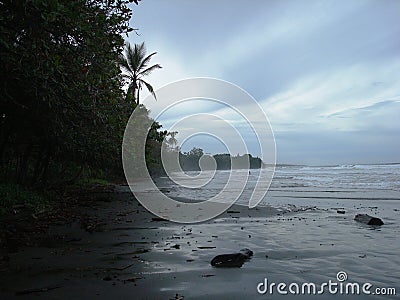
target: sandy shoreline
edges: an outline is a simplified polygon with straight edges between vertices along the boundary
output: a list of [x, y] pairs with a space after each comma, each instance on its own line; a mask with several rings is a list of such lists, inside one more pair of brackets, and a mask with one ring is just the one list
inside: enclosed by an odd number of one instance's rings
[[[99, 216], [99, 221], [94, 231], [75, 223], [50, 227], [50, 236], [63, 238], [37, 247], [29, 247], [14, 253], [3, 253], [0, 276], [1, 282], [0, 298], [9, 299], [13, 298], [28, 299], [39, 297], [45, 299], [174, 299], [177, 294], [188, 299], [207, 299], [280, 298], [279, 295], [259, 295], [256, 285], [267, 277], [270, 282], [300, 282], [312, 281], [318, 284], [335, 278], [338, 271], [346, 271], [350, 281], [362, 283], [368, 281], [377, 286], [394, 287], [398, 289], [400, 260], [397, 254], [399, 240], [390, 233], [400, 231], [396, 222], [400, 212], [389, 201], [363, 207], [353, 202], [347, 202], [346, 215], [337, 214], [336, 208], [345, 206], [337, 201], [326, 207], [299, 207], [279, 205], [249, 209], [243, 206], [234, 206], [226, 213], [212, 220], [199, 224], [178, 224], [165, 221], [152, 221], [154, 217], [138, 204], [126, 188], [122, 187], [112, 202], [100, 202], [86, 209], [87, 213]], [[210, 262], [213, 257], [219, 254], [236, 252], [243, 248], [254, 250], [254, 256], [240, 268], [221, 269], [211, 267]], [[354, 222], [354, 214], [360, 212], [381, 215], [386, 221], [384, 227], [373, 229]], [[333, 296], [326, 293], [313, 297], [327, 299]], [[309, 299], [308, 295], [295, 297]]]

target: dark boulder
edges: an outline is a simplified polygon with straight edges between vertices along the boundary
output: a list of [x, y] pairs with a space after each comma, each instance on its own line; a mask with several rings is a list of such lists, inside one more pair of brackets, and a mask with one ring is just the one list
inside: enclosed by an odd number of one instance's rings
[[379, 218], [370, 216], [367, 214], [357, 214], [354, 219], [355, 221], [363, 223], [369, 225], [373, 225], [377, 226], [384, 225], [384, 222]]
[[211, 265], [214, 267], [228, 268], [232, 268], [236, 267], [240, 268], [244, 263], [246, 261], [253, 255], [252, 251], [246, 248], [247, 249], [241, 249], [239, 253], [225, 254], [219, 255], [215, 257], [211, 260]]

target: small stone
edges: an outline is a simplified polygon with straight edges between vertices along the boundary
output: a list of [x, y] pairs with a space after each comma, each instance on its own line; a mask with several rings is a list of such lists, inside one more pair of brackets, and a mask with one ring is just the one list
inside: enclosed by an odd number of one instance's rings
[[379, 218], [377, 217], [373, 217], [366, 214], [357, 214], [354, 219], [355, 221], [363, 223], [369, 225], [379, 226], [384, 225], [383, 221]]

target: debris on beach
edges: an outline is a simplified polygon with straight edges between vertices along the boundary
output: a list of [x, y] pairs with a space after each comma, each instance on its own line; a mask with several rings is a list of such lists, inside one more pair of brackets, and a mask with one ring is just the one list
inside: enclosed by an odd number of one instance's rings
[[211, 265], [214, 267], [220, 267], [224, 268], [239, 267], [239, 268], [243, 265], [245, 261], [249, 260], [253, 255], [253, 251], [250, 250], [246, 248], [241, 250], [237, 253], [227, 254], [218, 255], [211, 260]]
[[337, 214], [345, 214], [345, 211], [343, 210], [337, 210]]
[[369, 225], [378, 225], [376, 226], [384, 225], [384, 223], [381, 219], [377, 217], [373, 217], [367, 214], [357, 214], [354, 219], [355, 221], [363, 223]]
[[[116, 268], [112, 268], [113, 270], [122, 271], [127, 269], [133, 266], [134, 264], [135, 263], [130, 263], [132, 264], [129, 264], [125, 266]], [[104, 278], [103, 280], [105, 280]]]
[[19, 291], [14, 294], [17, 296], [32, 294], [38, 294], [44, 292], [52, 291], [52, 290], [60, 288], [60, 286], [47, 286], [49, 287], [37, 288], [31, 289]]
[[184, 298], [184, 296], [182, 295], [176, 294], [174, 298], [170, 298], [170, 300], [183, 300]]
[[168, 221], [169, 220], [159, 217], [153, 217], [152, 220], [154, 222], [164, 221]]
[[133, 276], [135, 277], [131, 277], [126, 279], [121, 280], [123, 281], [123, 283], [131, 282], [135, 282], [140, 279], [143, 279], [143, 277]]

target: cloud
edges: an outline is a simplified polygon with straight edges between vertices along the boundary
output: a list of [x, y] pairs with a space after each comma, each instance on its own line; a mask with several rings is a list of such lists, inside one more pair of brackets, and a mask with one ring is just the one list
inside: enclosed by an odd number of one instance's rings
[[[398, 118], [400, 114], [400, 85], [397, 80], [400, 76], [400, 22], [398, 16], [400, 1], [353, 0], [345, 4], [337, 1], [252, 1], [245, 4], [241, 1], [146, 1], [135, 7], [134, 26], [140, 28], [141, 37], [131, 36], [131, 42], [145, 40], [150, 52], [159, 51], [153, 60], [160, 63], [164, 68], [153, 73], [148, 79], [156, 89], [175, 80], [195, 76], [216, 77], [233, 82], [248, 91], [259, 103], [267, 114], [276, 135], [279, 162], [316, 163], [320, 162], [383, 161], [400, 161], [398, 137], [400, 129]], [[205, 106], [183, 106], [165, 114], [162, 123], [167, 127], [187, 114], [203, 112], [212, 112], [227, 119], [245, 132], [244, 121], [225, 107]], [[210, 125], [200, 121], [192, 124], [191, 128], [205, 129]], [[247, 108], [239, 99], [231, 99], [239, 110]], [[252, 152], [257, 152], [257, 146], [249, 140], [249, 146]], [[254, 117], [252, 122], [264, 122], [262, 118]], [[210, 147], [207, 151], [213, 152], [211, 142]]]
[[[268, 98], [261, 102], [270, 119], [275, 130], [299, 130], [308, 125], [319, 126], [320, 130], [327, 129], [334, 129], [348, 131], [360, 129], [358, 119], [365, 116], [365, 111], [359, 108], [368, 107], [374, 109], [381, 108], [375, 113], [382, 115], [388, 109], [393, 112], [393, 107], [375, 106], [389, 99], [400, 100], [400, 87], [396, 79], [400, 77], [400, 60], [396, 62], [390, 61], [378, 64], [374, 63], [350, 66], [344, 69], [338, 69], [334, 72], [321, 72], [299, 80], [289, 89]], [[343, 122], [344, 111], [354, 110], [347, 122]], [[398, 122], [392, 118], [384, 121], [390, 126], [396, 127]], [[365, 125], [371, 126], [371, 119], [369, 123]], [[399, 108], [396, 105], [395, 110]]]
[[369, 130], [370, 132], [379, 134], [383, 131], [387, 131], [400, 130], [400, 122], [398, 121], [400, 113], [400, 100], [387, 100], [356, 108], [347, 109], [330, 115], [327, 117], [335, 122], [339, 122], [344, 127], [349, 127], [353, 130]]

